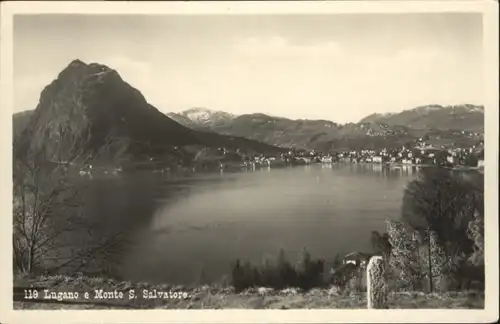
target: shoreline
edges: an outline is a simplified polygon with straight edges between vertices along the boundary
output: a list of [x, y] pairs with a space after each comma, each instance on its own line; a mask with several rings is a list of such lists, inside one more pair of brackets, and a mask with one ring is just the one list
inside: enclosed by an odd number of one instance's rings
[[120, 166], [113, 165], [105, 166], [100, 166], [96, 165], [94, 169], [90, 171], [82, 171], [86, 164], [68, 164], [67, 170], [71, 172], [80, 173], [81, 177], [95, 175], [114, 176], [144, 172], [167, 175], [178, 176], [188, 176], [193, 174], [208, 173], [210, 174], [222, 172], [233, 173], [244, 172], [261, 169], [281, 169], [299, 166], [318, 165], [357, 165], [355, 164], [378, 166], [391, 169], [412, 168], [441, 168], [454, 171], [473, 171], [484, 172], [484, 168], [476, 166], [466, 166], [462, 165], [452, 166], [443, 166], [432, 164], [424, 164], [389, 162], [359, 162], [337, 161], [328, 162], [316, 161], [305, 162], [299, 158], [297, 160], [291, 161], [276, 160], [265, 163], [251, 163], [244, 165], [245, 161], [232, 162], [221, 163], [223, 167], [216, 166], [200, 167], [195, 164], [183, 166], [167, 166], [156, 168], [157, 162], [139, 162], [133, 163], [122, 169]]
[[[412, 164], [376, 163], [368, 163], [362, 162], [358, 163], [346, 162], [334, 162], [330, 163], [316, 162], [311, 163], [289, 164], [269, 165], [256, 165], [255, 167], [243, 166], [232, 166], [224, 168], [202, 168], [200, 169], [185, 167], [177, 169], [172, 169], [168, 171], [162, 171], [151, 169], [147, 169], [125, 170], [116, 174], [105, 173], [100, 171], [92, 175], [95, 176], [107, 176], [112, 178], [143, 173], [165, 177], [186, 178], [193, 176], [207, 174], [205, 175], [223, 174], [225, 173], [230, 174], [245, 173], [262, 170], [279, 170], [291, 168], [315, 165], [352, 165], [375, 166], [379, 166], [383, 169], [394, 170], [402, 170], [410, 168], [412, 169], [437, 168], [460, 172], [477, 172], [484, 173], [484, 169], [476, 167], [468, 167], [464, 166], [454, 167], [447, 167], [435, 165]], [[79, 175], [83, 178], [86, 177]]]

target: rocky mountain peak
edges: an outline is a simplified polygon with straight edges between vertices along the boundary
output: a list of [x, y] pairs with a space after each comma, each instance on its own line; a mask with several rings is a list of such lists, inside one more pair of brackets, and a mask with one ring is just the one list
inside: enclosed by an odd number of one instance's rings
[[204, 125], [208, 125], [224, 123], [233, 120], [236, 116], [232, 114], [226, 112], [209, 109], [201, 107], [196, 107], [185, 110], [179, 114], [183, 116], [192, 122], [197, 124]]
[[141, 93], [123, 80], [116, 71], [104, 65], [96, 63], [89, 64], [77, 59], [72, 61], [58, 74], [57, 78], [42, 91], [38, 104], [30, 121], [20, 139], [18, 148], [21, 152], [41, 155], [50, 160], [72, 160], [83, 155], [84, 159], [102, 154], [103, 147], [109, 151], [111, 142], [117, 143], [107, 155], [112, 159], [120, 151], [127, 151], [131, 145], [156, 146], [165, 148], [177, 144], [197, 142], [191, 135], [190, 130], [176, 123], [149, 104]]

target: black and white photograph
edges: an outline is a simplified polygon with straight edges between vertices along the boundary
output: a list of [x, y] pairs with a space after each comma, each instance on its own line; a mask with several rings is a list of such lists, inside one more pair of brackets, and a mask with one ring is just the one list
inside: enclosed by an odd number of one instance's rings
[[[2, 248], [9, 287], [7, 303], [14, 313], [41, 310], [119, 310], [123, 321], [131, 318], [126, 310], [182, 310], [187, 313], [203, 310], [275, 310], [284, 322], [298, 320], [290, 310], [359, 310], [374, 311], [407, 310], [478, 310], [476, 317], [464, 314], [453, 320], [498, 319], [498, 101], [490, 100], [495, 88], [490, 75], [498, 59], [498, 46], [488, 50], [486, 15], [499, 11], [496, 2], [477, 1], [466, 9], [404, 11], [404, 1], [391, 1], [386, 12], [363, 1], [351, 1], [348, 10], [311, 11], [289, 10], [277, 3], [266, 13], [266, 3], [254, 2], [250, 11], [235, 3], [147, 3], [147, 11], [133, 13], [141, 4], [130, 2], [82, 3], [71, 12], [71, 2], [52, 12], [40, 2], [29, 11], [27, 5], [2, 4], [2, 111], [5, 116], [3, 158], [5, 213], [2, 226]], [[78, 312], [79, 322], [90, 320]], [[67, 312], [67, 322], [78, 320]], [[406, 320], [419, 320], [417, 312]], [[266, 320], [265, 312], [254, 321]]]

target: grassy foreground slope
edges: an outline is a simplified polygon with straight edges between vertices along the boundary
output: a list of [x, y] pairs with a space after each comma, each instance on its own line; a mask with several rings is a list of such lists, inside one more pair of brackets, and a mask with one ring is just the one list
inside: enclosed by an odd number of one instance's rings
[[[43, 277], [15, 279], [14, 309], [149, 309], [153, 308], [164, 309], [308, 309], [314, 308], [347, 309], [366, 308], [366, 293], [340, 293], [333, 288], [327, 289], [313, 289], [307, 292], [302, 292], [295, 289], [287, 289], [279, 291], [264, 288], [250, 289], [236, 293], [232, 287], [212, 286], [187, 287], [167, 285], [154, 285], [146, 283], [133, 283], [101, 278], [56, 276], [41, 276]], [[389, 294], [389, 309], [407, 309], [411, 308], [426, 309], [434, 308], [469, 309], [484, 309], [484, 293], [472, 292], [455, 292], [426, 294], [422, 293], [402, 292]], [[43, 288], [56, 292], [78, 291], [80, 296], [77, 300], [60, 302], [48, 300], [42, 301], [23, 301], [24, 289], [38, 287], [41, 294]], [[157, 291], [185, 293], [188, 297], [175, 299], [171, 298], [165, 298], [143, 299], [143, 290], [153, 291], [155, 288]], [[107, 291], [119, 291], [124, 293], [123, 299], [94, 299], [95, 291], [100, 289]], [[136, 299], [129, 299], [129, 290], [134, 290]], [[87, 301], [83, 298], [84, 292], [88, 292], [90, 297]]]

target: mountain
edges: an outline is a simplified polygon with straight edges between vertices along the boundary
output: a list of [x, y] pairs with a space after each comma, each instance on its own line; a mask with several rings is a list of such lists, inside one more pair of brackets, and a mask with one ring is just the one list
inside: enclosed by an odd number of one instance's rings
[[[275, 117], [260, 113], [237, 116], [230, 120], [213, 125], [209, 128], [214, 132], [225, 135], [239, 136], [282, 147], [291, 147], [324, 151], [340, 147], [345, 148], [379, 147], [385, 145], [389, 136], [399, 147], [406, 139], [403, 135], [407, 133], [405, 127], [393, 127], [393, 129], [387, 129], [382, 126], [367, 124], [349, 124], [343, 125], [327, 120], [294, 120], [281, 117]], [[204, 125], [197, 124], [196, 120], [185, 117], [185, 119], [177, 118], [179, 122], [194, 129], [207, 128], [206, 124]]]
[[89, 160], [110, 163], [118, 161], [129, 161], [146, 160], [153, 156], [177, 162], [190, 160], [195, 150], [210, 147], [224, 147], [255, 152], [275, 152], [279, 150], [273, 146], [237, 137], [229, 137], [217, 134], [197, 131], [184, 126], [173, 120], [148, 103], [142, 94], [123, 80], [115, 70], [97, 63], [87, 64], [79, 60], [74, 60], [62, 71], [52, 83], [45, 87], [41, 93], [38, 105], [34, 111], [14, 116], [14, 133], [20, 134], [14, 138], [14, 148], [19, 157], [39, 157], [50, 160], [79, 161]]
[[32, 116], [34, 111], [32, 110], [27, 110], [29, 111], [25, 111], [17, 113], [13, 115], [13, 138], [15, 138], [21, 134], [26, 127], [30, 120], [31, 116]]
[[478, 139], [471, 138], [469, 134], [461, 134], [462, 130], [482, 133], [484, 126], [484, 109], [480, 106], [467, 105], [450, 107], [445, 107], [434, 105], [421, 107], [395, 114], [373, 114], [364, 118], [358, 123], [339, 124], [328, 120], [295, 120], [258, 113], [236, 116], [214, 123], [200, 122], [194, 118], [190, 118], [188, 113], [181, 113], [176, 120], [183, 125], [196, 129], [209, 129], [220, 134], [239, 136], [278, 146], [320, 150], [331, 150], [337, 148], [365, 148], [398, 147], [412, 143], [417, 139], [428, 135], [430, 140], [437, 143], [452, 142], [468, 145]]
[[392, 129], [387, 129], [381, 126], [373, 124], [347, 124], [343, 125], [327, 120], [303, 120], [305, 119], [294, 120], [278, 117], [273, 117], [262, 114], [250, 114], [240, 116], [234, 119], [231, 123], [212, 128], [215, 131], [222, 134], [230, 134], [245, 137], [283, 147], [293, 147], [305, 149], [312, 149], [322, 151], [326, 151], [338, 148], [362, 148], [366, 147], [373, 148], [383, 146], [391, 140], [399, 146], [405, 141], [405, 135], [408, 133], [404, 127], [395, 127]]
[[310, 143], [321, 137], [328, 136], [334, 136], [337, 132], [338, 125], [330, 121], [314, 120], [315, 121], [303, 120], [293, 120], [285, 118], [269, 116], [260, 113], [254, 114], [247, 114], [236, 117], [232, 122], [216, 126], [212, 128], [215, 132], [240, 136], [284, 147], [293, 147], [301, 148], [310, 147]]
[[123, 80], [115, 69], [96, 63], [88, 64], [76, 59], [58, 74], [56, 79], [42, 90], [36, 110], [15, 114], [13, 118], [15, 155], [21, 157], [41, 157], [49, 160], [82, 161], [90, 160], [100, 163], [121, 163], [125, 161], [146, 161], [152, 158], [178, 165], [192, 162], [202, 152], [216, 151], [222, 147], [237, 152], [242, 156], [256, 153], [275, 154], [291, 147], [327, 151], [339, 148], [367, 148], [398, 147], [412, 143], [420, 137], [426, 137], [435, 143], [458, 143], [468, 145], [483, 139], [473, 132], [482, 133], [484, 126], [484, 107], [468, 105], [442, 107], [435, 105], [419, 107], [396, 114], [373, 114], [356, 123], [340, 124], [325, 120], [294, 120], [257, 113], [237, 116], [228, 113], [201, 108], [193, 108], [181, 113], [165, 115], [148, 103], [142, 94]]
[[221, 111], [217, 111], [204, 108], [192, 108], [182, 112], [178, 114], [172, 113], [166, 115], [182, 124], [190, 124], [194, 127], [208, 128], [213, 127], [231, 122], [236, 116], [232, 114], [225, 112]]
[[209, 131], [210, 127], [202, 127], [204, 126], [198, 124], [187, 117], [181, 114], [173, 113], [167, 113], [166, 115], [173, 120], [180, 124], [193, 129], [205, 129]]
[[390, 125], [404, 125], [410, 128], [417, 129], [461, 130], [477, 132], [484, 132], [484, 106], [468, 105], [442, 106], [438, 105], [429, 105], [415, 108], [398, 113], [388, 114], [372, 114], [362, 119], [360, 123], [380, 123]]

